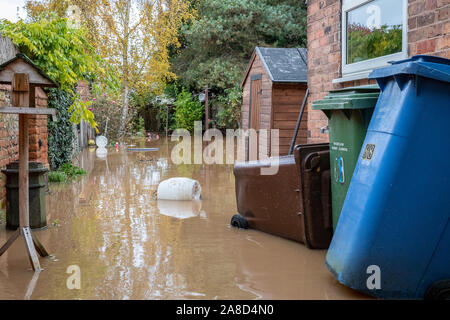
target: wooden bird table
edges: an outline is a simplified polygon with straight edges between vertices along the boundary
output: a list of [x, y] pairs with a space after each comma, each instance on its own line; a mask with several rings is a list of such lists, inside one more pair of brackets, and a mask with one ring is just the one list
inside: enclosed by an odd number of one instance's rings
[[11, 102], [13, 106], [0, 108], [0, 113], [13, 114], [19, 114], [19, 222], [19, 227], [0, 249], [0, 256], [7, 251], [10, 246], [21, 236], [24, 238], [30, 261], [34, 271], [41, 271], [39, 260], [37, 254], [44, 257], [49, 255], [44, 247], [30, 229], [29, 218], [29, 123], [28, 119], [29, 115], [51, 115], [55, 121], [56, 117], [56, 110], [44, 108], [35, 108], [35, 91], [36, 87], [56, 87], [56, 84], [37, 67], [27, 57], [22, 54], [16, 54], [18, 55], [0, 66], [0, 84], [11, 84]]

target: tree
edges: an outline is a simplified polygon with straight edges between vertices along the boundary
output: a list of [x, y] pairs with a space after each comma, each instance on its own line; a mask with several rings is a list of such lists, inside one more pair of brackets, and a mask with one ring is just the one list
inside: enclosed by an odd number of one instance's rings
[[107, 87], [114, 91], [117, 87], [115, 84], [116, 80], [113, 73], [102, 61], [86, 38], [86, 29], [82, 28], [74, 29], [69, 26], [67, 19], [59, 18], [53, 15], [47, 17], [41, 16], [34, 21], [26, 23], [20, 19], [16, 24], [5, 20], [0, 21], [0, 33], [10, 38], [17, 47], [25, 54], [51, 78], [59, 84], [60, 88], [70, 94], [73, 102], [69, 109], [72, 123], [78, 123], [82, 119], [88, 121], [94, 129], [96, 125], [92, 112], [88, 110], [89, 102], [83, 102], [75, 90], [78, 81], [86, 79], [95, 84], [95, 88]]
[[[66, 6], [73, 5], [80, 9], [80, 14], [89, 28], [92, 40], [100, 55], [111, 65], [117, 68], [121, 80], [122, 110], [120, 132], [124, 134], [129, 105], [129, 91], [146, 92], [144, 91], [161, 92], [168, 80], [176, 79], [176, 75], [171, 71], [168, 56], [168, 46], [178, 47], [178, 30], [181, 23], [192, 18], [192, 13], [186, 0], [64, 0]], [[33, 3], [27, 6], [32, 10], [38, 10], [37, 1], [30, 1]], [[47, 5], [56, 4], [59, 0], [44, 0]], [[59, 12], [65, 12], [62, 8]]]
[[208, 86], [216, 96], [211, 105], [218, 107], [214, 110], [215, 124], [220, 127], [232, 124], [236, 124], [240, 106], [236, 101], [241, 93], [239, 86], [244, 71], [255, 46], [286, 47], [306, 47], [306, 5], [304, 1], [296, 0], [201, 0], [195, 5], [198, 12], [198, 18], [189, 23], [183, 24], [179, 31], [182, 42], [181, 50], [174, 50], [172, 57], [173, 69], [179, 78], [179, 83], [193, 91], [199, 91]]
[[181, 92], [177, 96], [175, 103], [175, 121], [177, 129], [185, 129], [190, 131], [194, 131], [194, 125], [195, 121], [201, 121], [203, 113], [203, 107], [197, 99], [193, 99], [191, 93], [187, 91], [183, 88]]

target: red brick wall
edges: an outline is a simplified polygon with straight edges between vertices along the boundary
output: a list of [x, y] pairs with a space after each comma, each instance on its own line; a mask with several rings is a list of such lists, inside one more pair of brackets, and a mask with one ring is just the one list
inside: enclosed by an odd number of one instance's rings
[[[49, 167], [48, 158], [48, 147], [47, 143], [48, 139], [48, 130], [47, 126], [48, 120], [47, 116], [43, 115], [34, 115], [29, 117], [29, 157], [30, 161], [42, 162], [44, 166]], [[39, 108], [45, 108], [47, 105], [47, 96], [41, 89], [37, 88], [36, 93], [36, 106]], [[39, 140], [41, 140], [41, 146], [39, 146]]]
[[[0, 114], [0, 169], [4, 169], [9, 163], [18, 160], [18, 115], [10, 115]], [[47, 125], [47, 116], [29, 116], [29, 157], [30, 161], [37, 161], [41, 162], [48, 168], [48, 163], [47, 142], [48, 138]], [[10, 101], [9, 86], [0, 85], [0, 106], [10, 106]], [[0, 201], [1, 209], [5, 208], [6, 187], [5, 189], [6, 180], [5, 176], [2, 172], [0, 175]], [[47, 96], [41, 89], [36, 88], [36, 107], [41, 108], [47, 106]], [[39, 148], [39, 140], [42, 140], [42, 146]]]
[[[332, 80], [341, 77], [341, 0], [308, 0], [308, 18], [307, 22], [308, 50], [308, 83], [310, 90], [310, 96], [308, 100], [308, 143], [328, 142], [328, 135], [320, 133], [320, 128], [325, 127], [328, 121], [325, 115], [320, 111], [311, 110], [312, 102], [323, 98], [330, 90], [344, 87], [367, 84], [370, 82], [366, 79], [337, 84], [333, 84]], [[450, 5], [448, 0], [408, 0], [408, 32], [409, 56], [417, 54], [426, 54], [437, 55], [450, 58], [449, 40], [450, 28], [449, 15]]]
[[78, 82], [77, 91], [83, 101], [88, 101], [90, 98], [91, 100], [91, 94], [90, 90], [89, 85], [86, 81], [83, 80]]
[[441, 56], [446, 58], [450, 58], [450, 23], [449, 18], [450, 4], [449, 0], [409, 0], [408, 11], [408, 43], [410, 56], [418, 54], [429, 54]]
[[331, 0], [308, 0], [308, 7], [307, 27], [308, 49], [308, 86], [310, 90], [310, 95], [308, 99], [308, 126], [307, 137], [309, 143], [328, 142], [328, 135], [320, 133], [320, 128], [327, 126], [328, 122], [327, 118], [322, 111], [312, 110], [312, 102], [323, 98], [333, 87], [332, 80], [340, 77], [341, 49], [340, 43], [341, 33], [340, 22], [341, 16], [341, 1]]

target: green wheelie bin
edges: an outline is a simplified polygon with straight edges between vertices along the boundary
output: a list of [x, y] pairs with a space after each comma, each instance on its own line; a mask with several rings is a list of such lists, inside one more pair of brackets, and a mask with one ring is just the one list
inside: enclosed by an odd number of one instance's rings
[[336, 228], [340, 214], [349, 186], [367, 131], [372, 115], [380, 93], [378, 85], [366, 85], [364, 86], [352, 87], [330, 91], [329, 95], [322, 100], [314, 101], [312, 108], [314, 110], [321, 110], [325, 113], [329, 120], [330, 162], [331, 180], [333, 229]]

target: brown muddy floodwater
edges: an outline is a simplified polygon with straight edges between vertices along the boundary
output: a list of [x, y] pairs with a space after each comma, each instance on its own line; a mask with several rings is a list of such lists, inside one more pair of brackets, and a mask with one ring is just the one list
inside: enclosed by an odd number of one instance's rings
[[[75, 182], [63, 185], [51, 184], [47, 202], [48, 229], [34, 231], [46, 248], [55, 257], [40, 259], [43, 270], [37, 279], [33, 277], [23, 241], [17, 241], [0, 259], [0, 299], [254, 299], [361, 299], [366, 297], [342, 286], [333, 278], [324, 265], [326, 251], [309, 250], [301, 244], [253, 230], [238, 230], [229, 226], [230, 219], [236, 212], [233, 167], [229, 165], [174, 165], [170, 160], [171, 145], [162, 141], [146, 143], [146, 147], [160, 147], [160, 152], [133, 152], [111, 149], [105, 159], [97, 158], [95, 150], [85, 150], [79, 157], [79, 163], [89, 174]], [[170, 177], [192, 177], [201, 183], [203, 191], [201, 207], [175, 206], [169, 203], [158, 203], [153, 196], [159, 182]], [[70, 275], [66, 272], [70, 265], [79, 266], [81, 273], [81, 289], [69, 290], [66, 283]], [[0, 245], [12, 234], [4, 229], [4, 221], [0, 227]]]

